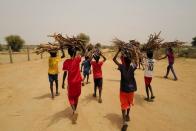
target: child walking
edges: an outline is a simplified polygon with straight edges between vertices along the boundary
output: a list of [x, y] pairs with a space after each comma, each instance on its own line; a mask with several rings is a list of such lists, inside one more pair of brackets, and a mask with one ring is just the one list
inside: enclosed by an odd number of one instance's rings
[[177, 76], [176, 75], [173, 67], [174, 61], [174, 56], [173, 49], [172, 48], [168, 48], [167, 51], [166, 55], [162, 58], [158, 59], [160, 60], [165, 59], [167, 56], [168, 60], [168, 63], [166, 75], [165, 74], [164, 78], [168, 78], [168, 77], [170, 70], [171, 70], [174, 77], [175, 82], [177, 80], [178, 80]]
[[[91, 61], [91, 63], [93, 70], [94, 86], [94, 92], [93, 96], [96, 97], [97, 88], [98, 86], [99, 92], [99, 97], [98, 102], [101, 103], [102, 103], [102, 96], [101, 98], [102, 94], [102, 86], [103, 82], [102, 73], [102, 66], [105, 61], [106, 61], [106, 57], [102, 55], [104, 54], [100, 53], [100, 57], [99, 55], [95, 55], [92, 57], [96, 60], [95, 61]], [[103, 57], [103, 61], [99, 61], [101, 55], [102, 59]]]
[[61, 49], [62, 54], [61, 58], [58, 56], [57, 55], [57, 51], [53, 51], [49, 52], [50, 54], [49, 61], [48, 61], [49, 63], [48, 76], [50, 84], [50, 88], [51, 94], [52, 99], [54, 99], [53, 86], [54, 81], [56, 85], [56, 96], [60, 95], [59, 94], [58, 89], [58, 72], [59, 74], [58, 68], [58, 64], [61, 59], [62, 58], [66, 57], [65, 56], [63, 49]]
[[[67, 71], [68, 75], [68, 86], [67, 88], [68, 92], [68, 96], [69, 102], [73, 111], [72, 122], [74, 124], [76, 124], [77, 119], [78, 115], [78, 113], [76, 113], [77, 106], [78, 104], [78, 100], [81, 93], [81, 84], [82, 78], [80, 72], [80, 67], [81, 57], [80, 55], [76, 56], [77, 50], [73, 47], [69, 47], [68, 50], [68, 54], [69, 54], [71, 58], [64, 61], [63, 68], [64, 71]], [[83, 52], [81, 53], [84, 53], [84, 50], [82, 50]]]
[[132, 64], [131, 63], [131, 58], [127, 57], [124, 57], [124, 64], [120, 64], [117, 60], [117, 57], [121, 50], [119, 48], [119, 50], [116, 54], [113, 59], [114, 63], [117, 65], [119, 70], [121, 74], [120, 91], [120, 98], [121, 106], [123, 121], [122, 131], [126, 131], [127, 127], [128, 127], [127, 122], [130, 121], [130, 117], [129, 115], [131, 106], [133, 105], [134, 92], [138, 89], [137, 88], [136, 82], [134, 76], [134, 71], [136, 70], [137, 66], [138, 65]]
[[86, 84], [90, 83], [89, 82], [89, 74], [91, 74], [91, 70], [89, 69], [91, 69], [91, 65], [90, 60], [88, 56], [86, 56], [84, 61], [82, 63], [81, 68], [81, 72], [83, 72], [83, 80], [82, 84], [84, 87], [84, 82], [87, 76], [87, 80]]
[[[155, 97], [153, 93], [152, 86], [151, 88], [151, 83], [152, 79], [154, 66], [155, 60], [153, 58], [153, 52], [152, 50], [148, 50], [147, 53], [147, 58], [145, 63], [144, 64], [145, 66], [144, 77], [146, 90], [147, 98], [145, 98], [145, 100], [150, 101], [152, 101]], [[151, 97], [149, 97], [149, 90], [151, 94]]]

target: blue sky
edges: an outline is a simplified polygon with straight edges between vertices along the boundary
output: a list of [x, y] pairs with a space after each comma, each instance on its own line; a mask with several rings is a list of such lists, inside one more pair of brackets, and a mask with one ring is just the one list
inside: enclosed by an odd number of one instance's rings
[[162, 37], [167, 41], [172, 41], [178, 39], [184, 41], [191, 42], [192, 37], [196, 36], [196, 0], [0, 0], [0, 43], [5, 43], [4, 37], [11, 34], [18, 34], [25, 40], [27, 44], [38, 44], [42, 42], [53, 41], [46, 36], [55, 32], [71, 35], [76, 35], [82, 31], [90, 36], [93, 43], [100, 42], [106, 44], [110, 44], [110, 42], [115, 36], [125, 41], [131, 39], [135, 39], [141, 42], [146, 42], [149, 35], [151, 33], [162, 31]]

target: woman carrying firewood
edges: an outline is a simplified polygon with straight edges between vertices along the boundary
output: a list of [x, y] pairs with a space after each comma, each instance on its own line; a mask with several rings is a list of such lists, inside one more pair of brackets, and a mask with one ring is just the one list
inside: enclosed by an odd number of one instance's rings
[[129, 115], [130, 109], [132, 106], [133, 105], [134, 93], [137, 89], [136, 80], [135, 82], [134, 73], [135, 69], [136, 71], [137, 66], [133, 64], [131, 66], [131, 58], [127, 57], [124, 57], [125, 62], [124, 64], [120, 64], [117, 60], [117, 57], [120, 52], [120, 48], [119, 50], [114, 57], [113, 60], [118, 66], [119, 69], [121, 73], [120, 96], [121, 108], [122, 112], [123, 122], [122, 131], [125, 131], [127, 127], [128, 127], [127, 122], [130, 121], [130, 117]]
[[76, 48], [73, 46], [68, 48], [68, 53], [70, 56], [70, 58], [65, 60], [63, 66], [63, 70], [66, 71], [67, 71], [68, 75], [68, 96], [69, 102], [73, 111], [72, 122], [74, 124], [76, 124], [77, 119], [78, 115], [78, 113], [76, 113], [77, 106], [78, 104], [78, 100], [81, 93], [81, 87], [82, 77], [80, 73], [80, 68], [81, 56], [83, 56], [85, 51], [83, 48], [82, 51], [81, 55], [77, 55], [77, 48]]
[[173, 50], [170, 46], [167, 50], [166, 55], [158, 60], [161, 60], [167, 58], [168, 58], [168, 63], [166, 75], [163, 77], [167, 79], [170, 71], [171, 70], [174, 77], [175, 82], [177, 80], [178, 80], [177, 76], [176, 76], [173, 66], [175, 57], [174, 59], [174, 55]]

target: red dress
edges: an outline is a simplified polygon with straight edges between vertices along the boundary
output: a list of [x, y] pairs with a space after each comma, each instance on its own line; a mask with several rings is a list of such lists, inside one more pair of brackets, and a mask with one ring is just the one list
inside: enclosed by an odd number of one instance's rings
[[78, 56], [77, 57], [65, 60], [64, 64], [63, 65], [63, 70], [66, 70], [68, 73], [68, 95], [69, 101], [71, 105], [74, 104], [76, 104], [78, 101], [78, 99], [81, 93], [81, 84], [82, 78], [80, 72], [80, 66], [81, 58], [82, 57]]

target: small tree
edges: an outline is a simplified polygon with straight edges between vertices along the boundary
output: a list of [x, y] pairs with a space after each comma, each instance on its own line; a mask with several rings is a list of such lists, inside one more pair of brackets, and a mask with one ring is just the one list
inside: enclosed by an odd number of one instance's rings
[[94, 46], [100, 49], [101, 48], [101, 44], [99, 43], [98, 43]]
[[2, 44], [0, 44], [0, 51], [4, 50], [3, 49]]
[[13, 51], [19, 52], [20, 50], [23, 46], [25, 42], [20, 36], [16, 35], [9, 35], [11, 36], [7, 36], [5, 39], [7, 43], [8, 47], [9, 45]]
[[77, 35], [77, 38], [83, 40], [85, 45], [87, 45], [88, 42], [89, 44], [90, 38], [90, 37], [84, 33], [81, 33]]
[[192, 37], [192, 43], [191, 41], [192, 46], [196, 46], [196, 37], [194, 37], [193, 39]]

